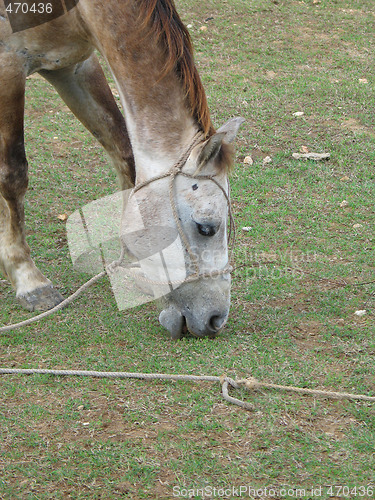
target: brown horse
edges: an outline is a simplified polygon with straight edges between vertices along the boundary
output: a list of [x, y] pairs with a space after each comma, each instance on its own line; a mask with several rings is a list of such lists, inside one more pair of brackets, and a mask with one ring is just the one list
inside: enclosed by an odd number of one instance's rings
[[[29, 310], [43, 310], [51, 308], [62, 300], [61, 295], [35, 266], [25, 239], [24, 220], [24, 198], [28, 184], [27, 163], [24, 146], [24, 98], [26, 77], [36, 72], [52, 83], [62, 98], [76, 116], [98, 140], [108, 153], [117, 171], [122, 189], [126, 189], [169, 171], [185, 151], [189, 152], [185, 166], [192, 176], [197, 171], [214, 177], [221, 190], [203, 178], [193, 182], [191, 177], [178, 180], [175, 185], [180, 227], [196, 254], [196, 262], [207, 270], [225, 269], [228, 258], [226, 238], [227, 202], [222, 192], [228, 190], [227, 175], [231, 159], [231, 143], [242, 121], [234, 118], [216, 132], [211, 122], [205, 94], [193, 60], [190, 37], [171, 0], [53, 0], [42, 3], [23, 2], [16, 12], [17, 3], [7, 0], [0, 0], [0, 267], [15, 289], [18, 300]], [[190, 331], [198, 336], [213, 335], [222, 328], [228, 316], [230, 276], [227, 272], [212, 280], [205, 278], [185, 283], [172, 293], [160, 320], [177, 338], [186, 323]], [[169, 185], [161, 181], [145, 186], [142, 196], [146, 214], [159, 220], [170, 217], [172, 225], [177, 222], [170, 216], [170, 205], [163, 205]], [[121, 98], [125, 119], [118, 109], [95, 54], [95, 48], [102, 54], [112, 73]], [[202, 139], [188, 150], [200, 130]]]

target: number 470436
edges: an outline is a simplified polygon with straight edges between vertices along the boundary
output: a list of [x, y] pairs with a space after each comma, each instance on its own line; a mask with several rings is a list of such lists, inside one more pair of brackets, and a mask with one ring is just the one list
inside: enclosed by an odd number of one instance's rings
[[350, 498], [350, 499], [358, 497], [364, 497], [368, 498], [373, 497], [375, 492], [373, 486], [357, 486], [353, 487], [336, 485], [334, 486], [329, 486], [326, 492], [328, 495], [338, 497]]
[[46, 3], [48, 4], [40, 3], [33, 3], [30, 5], [26, 3], [16, 2], [10, 2], [6, 8], [6, 12], [10, 14], [26, 14], [30, 13], [35, 14], [51, 14], [53, 10], [52, 3]]

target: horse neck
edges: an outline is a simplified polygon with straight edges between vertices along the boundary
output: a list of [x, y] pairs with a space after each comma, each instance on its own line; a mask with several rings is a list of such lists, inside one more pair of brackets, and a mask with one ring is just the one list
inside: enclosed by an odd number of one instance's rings
[[166, 62], [165, 50], [151, 33], [139, 33], [136, 8], [137, 2], [114, 0], [81, 0], [81, 7], [85, 21], [94, 44], [105, 58], [111, 70], [119, 92], [132, 145], [136, 164], [137, 183], [142, 182], [153, 176], [161, 174], [170, 168], [187, 148], [199, 128], [187, 104], [185, 92], [174, 69], [167, 74], [163, 74]]

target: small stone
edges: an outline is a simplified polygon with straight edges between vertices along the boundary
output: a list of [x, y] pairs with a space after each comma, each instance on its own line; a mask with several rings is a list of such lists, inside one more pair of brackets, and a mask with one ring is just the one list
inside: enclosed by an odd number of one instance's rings
[[243, 161], [243, 163], [249, 165], [253, 165], [253, 160], [251, 156], [246, 156]]
[[270, 156], [266, 156], [263, 160], [262, 164], [263, 162], [263, 166], [264, 165], [271, 163], [272, 163], [272, 158]]
[[345, 182], [350, 181], [350, 178], [349, 177], [345, 175], [345, 177], [344, 175], [341, 179], [340, 177], [340, 181]]
[[361, 317], [366, 315], [367, 311], [365, 310], [358, 310], [353, 313], [357, 316]]
[[208, 27], [207, 29], [207, 26], [202, 26], [198, 29], [201, 31], [207, 31]]
[[248, 232], [251, 231], [252, 227], [242, 227], [242, 229], [244, 232]]
[[343, 208], [347, 207], [349, 204], [350, 203], [346, 200], [344, 200], [340, 203], [340, 207]]
[[271, 70], [266, 72], [266, 78], [270, 80], [272, 80], [278, 75], [273, 71]]
[[296, 117], [300, 117], [304, 115], [304, 112], [299, 111], [292, 114], [294, 115], [292, 116]]
[[302, 153], [309, 153], [309, 150], [307, 146], [301, 146], [300, 151]]
[[330, 153], [318, 153], [310, 152], [308, 153], [293, 153], [292, 156], [293, 158], [298, 160], [301, 159], [307, 159], [317, 161], [330, 159]]
[[355, 229], [359, 229], [363, 227], [363, 225], [358, 223], [356, 224], [354, 224], [353, 227]]
[[368, 84], [368, 80], [365, 78], [361, 78], [357, 81], [359, 81], [359, 83], [364, 84]]

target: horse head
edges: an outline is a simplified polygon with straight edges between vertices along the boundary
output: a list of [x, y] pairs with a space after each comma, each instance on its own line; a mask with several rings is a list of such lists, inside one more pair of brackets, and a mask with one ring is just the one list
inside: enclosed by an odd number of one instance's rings
[[[231, 282], [228, 246], [228, 221], [232, 223], [229, 192], [228, 165], [231, 149], [230, 145], [244, 119], [236, 118], [229, 121], [208, 139], [193, 142], [181, 161], [164, 174], [138, 185], [129, 199], [125, 213], [122, 238], [128, 248], [141, 264], [143, 280], [161, 300], [163, 308], [158, 320], [171, 334], [173, 339], [179, 338], [185, 329], [198, 337], [214, 337], [224, 326], [228, 317], [230, 305], [230, 286]], [[140, 221], [144, 230], [137, 234]]]

